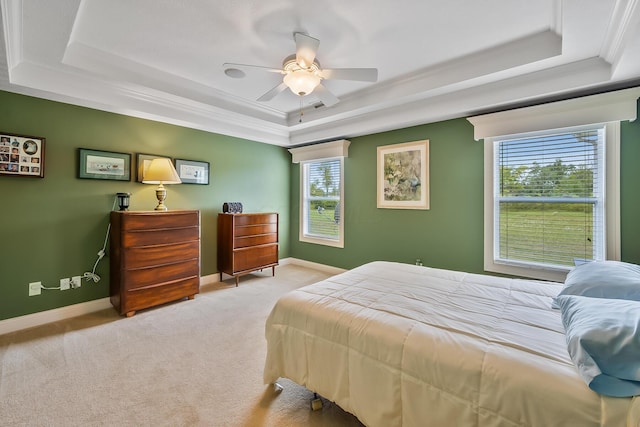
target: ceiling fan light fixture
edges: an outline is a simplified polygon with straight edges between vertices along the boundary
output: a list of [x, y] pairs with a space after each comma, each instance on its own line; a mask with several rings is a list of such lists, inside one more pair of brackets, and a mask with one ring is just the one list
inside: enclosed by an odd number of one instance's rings
[[288, 72], [284, 77], [283, 80], [293, 93], [300, 96], [304, 96], [312, 92], [321, 82], [321, 78], [312, 71], [304, 69], [300, 69]]
[[367, 82], [377, 82], [378, 70], [374, 68], [346, 68], [322, 69], [319, 62], [315, 57], [320, 41], [301, 32], [294, 32], [294, 39], [296, 46], [296, 53], [288, 56], [283, 60], [281, 69], [269, 68], [264, 66], [229, 63], [224, 63], [225, 72], [231, 77], [236, 77], [235, 67], [241, 71], [245, 69], [261, 69], [268, 72], [277, 73], [283, 76], [281, 82], [258, 98], [258, 102], [268, 102], [288, 88], [296, 95], [300, 97], [301, 110], [302, 114], [302, 98], [313, 92], [325, 107], [331, 107], [340, 101], [321, 81], [327, 80], [349, 80]]

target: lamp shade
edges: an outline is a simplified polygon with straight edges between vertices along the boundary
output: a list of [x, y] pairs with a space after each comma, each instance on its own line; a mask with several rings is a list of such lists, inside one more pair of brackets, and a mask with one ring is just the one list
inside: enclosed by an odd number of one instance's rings
[[290, 72], [284, 76], [283, 81], [291, 90], [295, 95], [304, 96], [312, 92], [320, 83], [321, 79], [313, 71], [304, 69], [297, 69]]
[[154, 158], [145, 172], [143, 178], [143, 183], [148, 184], [180, 184], [181, 180], [176, 171], [170, 159], [166, 158]]

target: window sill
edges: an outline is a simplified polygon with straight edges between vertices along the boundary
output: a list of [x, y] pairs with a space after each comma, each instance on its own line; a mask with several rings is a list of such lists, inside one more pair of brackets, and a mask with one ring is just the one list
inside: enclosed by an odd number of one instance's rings
[[563, 283], [571, 267], [564, 268], [547, 268], [541, 267], [537, 268], [532, 266], [525, 266], [510, 264], [498, 263], [491, 260], [485, 260], [484, 271], [503, 274], [519, 277], [551, 281]]
[[327, 246], [340, 248], [344, 248], [344, 244], [342, 240], [338, 241], [339, 240], [333, 240], [327, 239], [317, 238], [306, 236], [300, 236], [299, 239], [300, 242], [310, 243], [315, 244]]

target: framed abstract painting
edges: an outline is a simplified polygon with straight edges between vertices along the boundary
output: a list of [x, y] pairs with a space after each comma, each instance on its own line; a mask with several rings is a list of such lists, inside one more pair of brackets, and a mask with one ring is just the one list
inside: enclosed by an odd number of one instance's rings
[[377, 207], [395, 209], [429, 209], [429, 140], [424, 140], [377, 147]]

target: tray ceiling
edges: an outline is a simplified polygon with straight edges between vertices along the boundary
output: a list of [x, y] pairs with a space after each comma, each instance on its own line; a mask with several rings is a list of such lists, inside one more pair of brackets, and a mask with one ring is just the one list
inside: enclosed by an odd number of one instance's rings
[[[284, 146], [355, 136], [512, 107], [640, 84], [640, 8], [637, 0], [513, 0], [455, 1], [419, 0], [382, 1], [232, 0], [55, 0], [1, 0], [3, 41], [0, 45], [0, 89]], [[222, 64], [228, 62], [279, 68], [284, 58], [295, 52], [294, 32], [304, 32], [320, 40], [317, 58], [324, 68], [377, 67], [379, 80], [375, 83], [329, 80], [323, 84], [341, 100], [338, 104], [327, 108], [312, 94], [301, 98], [286, 90], [267, 103], [255, 100], [282, 81], [281, 74], [247, 70], [243, 79], [226, 76]]]

